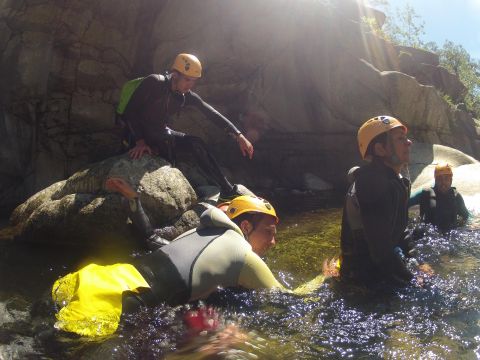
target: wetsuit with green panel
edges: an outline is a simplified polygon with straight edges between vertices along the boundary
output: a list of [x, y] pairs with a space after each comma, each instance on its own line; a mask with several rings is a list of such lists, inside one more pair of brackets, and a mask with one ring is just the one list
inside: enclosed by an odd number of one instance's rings
[[225, 131], [229, 135], [236, 136], [241, 133], [230, 121], [211, 106], [202, 100], [200, 96], [191, 90], [183, 94], [171, 90], [171, 75], [165, 75], [152, 74], [145, 78], [134, 92], [121, 118], [127, 123], [133, 137], [133, 146], [136, 141], [143, 139], [152, 150], [173, 163], [177, 153], [184, 152], [192, 154], [200, 167], [221, 187], [224, 192], [232, 191], [233, 187], [224, 176], [215, 159], [201, 138], [189, 135], [170, 129], [175, 119], [183, 108], [191, 106], [197, 109], [209, 120]]
[[371, 163], [361, 167], [355, 173], [355, 181], [350, 187], [347, 194], [343, 213], [341, 235], [341, 267], [340, 271], [342, 279], [364, 285], [369, 285], [382, 280], [403, 284], [409, 282], [413, 276], [401, 258], [396, 252], [396, 248], [400, 248], [406, 253], [408, 246], [405, 237], [405, 231], [408, 219], [407, 204], [410, 192], [410, 182], [400, 176], [378, 159], [374, 159]]

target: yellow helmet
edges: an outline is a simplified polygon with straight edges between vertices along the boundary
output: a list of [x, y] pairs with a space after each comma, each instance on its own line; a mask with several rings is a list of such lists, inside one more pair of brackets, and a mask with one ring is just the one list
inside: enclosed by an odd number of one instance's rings
[[227, 209], [226, 213], [229, 218], [233, 219], [244, 213], [260, 213], [272, 216], [276, 219], [277, 223], [279, 220], [273, 207], [267, 200], [251, 195], [243, 195], [235, 198], [231, 201]]
[[200, 78], [202, 74], [202, 66], [199, 60], [196, 56], [191, 54], [182, 53], [177, 55], [171, 68], [173, 70], [175, 70], [187, 76], [196, 78]]
[[434, 176], [435, 177], [443, 175], [449, 175], [453, 176], [453, 172], [451, 166], [447, 163], [444, 163], [440, 164], [435, 165]]
[[375, 137], [381, 134], [389, 131], [395, 128], [400, 127], [404, 128], [405, 132], [407, 132], [407, 127], [401, 123], [398, 119], [390, 116], [377, 116], [366, 121], [360, 128], [357, 136], [359, 148], [362, 158], [365, 159], [367, 150], [370, 143]]

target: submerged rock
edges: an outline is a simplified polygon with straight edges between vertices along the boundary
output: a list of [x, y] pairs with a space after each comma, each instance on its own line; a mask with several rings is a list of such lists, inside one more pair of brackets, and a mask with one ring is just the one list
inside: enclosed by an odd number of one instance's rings
[[104, 186], [107, 177], [116, 176], [124, 178], [139, 192], [144, 209], [151, 221], [153, 227], [162, 227], [166, 225], [173, 225], [179, 233], [198, 225], [198, 216], [192, 207], [198, 203], [195, 191], [180, 171], [161, 158], [157, 157], [145, 156], [138, 160], [131, 160], [126, 154], [104, 160], [76, 173], [66, 180], [58, 182], [37, 193], [15, 209], [10, 218], [10, 225], [17, 228], [19, 237], [35, 242], [57, 242], [86, 245], [110, 245], [131, 241], [135, 236], [127, 222], [128, 216], [128, 206], [120, 194], [107, 192]]

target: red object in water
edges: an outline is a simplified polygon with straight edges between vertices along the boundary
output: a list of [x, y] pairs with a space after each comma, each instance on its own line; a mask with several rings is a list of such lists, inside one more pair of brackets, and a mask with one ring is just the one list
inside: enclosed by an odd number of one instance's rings
[[196, 310], [190, 310], [185, 314], [183, 319], [189, 330], [196, 333], [199, 333], [203, 331], [209, 331], [216, 330], [219, 324], [219, 315], [217, 311], [211, 307], [203, 307]]

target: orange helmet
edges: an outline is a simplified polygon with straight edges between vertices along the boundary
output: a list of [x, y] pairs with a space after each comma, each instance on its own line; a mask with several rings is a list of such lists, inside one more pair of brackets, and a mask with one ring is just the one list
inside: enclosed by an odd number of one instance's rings
[[175, 70], [182, 74], [195, 78], [200, 78], [202, 74], [202, 66], [199, 60], [196, 56], [191, 54], [182, 53], [177, 55], [171, 68], [173, 70]]
[[251, 195], [243, 195], [235, 198], [231, 201], [227, 209], [226, 213], [229, 218], [233, 219], [244, 213], [260, 213], [272, 216], [276, 219], [277, 223], [279, 220], [273, 207], [267, 200]]
[[435, 165], [434, 176], [435, 177], [443, 175], [449, 175], [453, 176], [453, 172], [451, 166], [447, 163], [442, 163], [440, 164]]
[[370, 143], [375, 137], [381, 134], [389, 131], [398, 127], [402, 127], [407, 133], [407, 127], [401, 123], [398, 119], [390, 116], [377, 116], [366, 121], [360, 128], [357, 136], [359, 148], [362, 158], [365, 159], [367, 150]]

